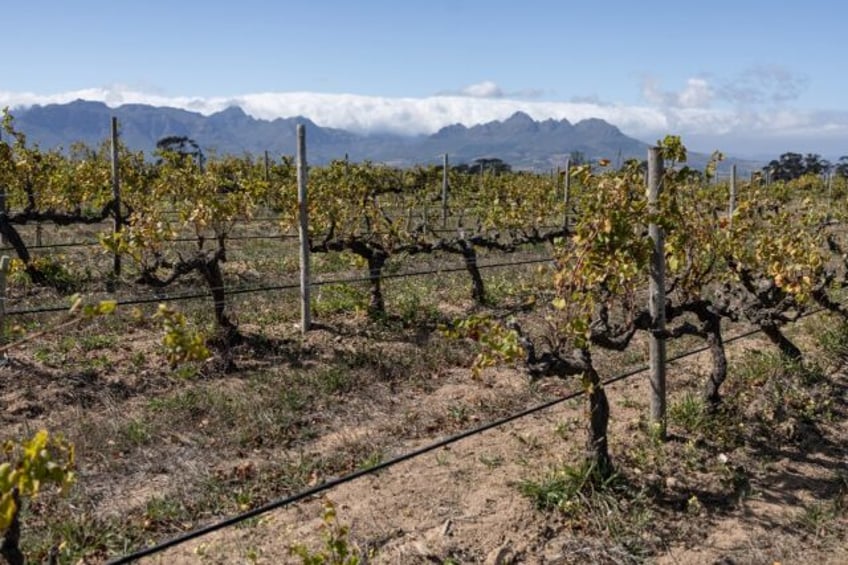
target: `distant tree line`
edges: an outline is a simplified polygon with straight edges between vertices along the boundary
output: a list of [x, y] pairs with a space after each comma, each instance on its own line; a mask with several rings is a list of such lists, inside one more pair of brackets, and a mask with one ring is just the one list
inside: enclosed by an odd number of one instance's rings
[[832, 172], [838, 176], [848, 178], [848, 156], [841, 156], [835, 165], [817, 154], [810, 153], [803, 155], [799, 153], [788, 152], [783, 154], [777, 159], [771, 161], [761, 170], [768, 175], [771, 180], [792, 180], [808, 174], [819, 175]]
[[459, 164], [453, 167], [454, 170], [462, 173], [473, 174], [479, 174], [483, 172], [497, 174], [511, 172], [513, 167], [499, 158], [479, 158], [469, 163], [465, 163]]

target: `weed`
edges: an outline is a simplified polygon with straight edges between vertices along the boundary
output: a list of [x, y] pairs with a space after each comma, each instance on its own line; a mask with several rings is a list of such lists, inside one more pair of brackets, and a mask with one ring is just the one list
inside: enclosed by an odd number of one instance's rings
[[519, 490], [533, 501], [538, 508], [544, 510], [556, 510], [565, 514], [572, 529], [590, 534], [606, 536], [625, 549], [633, 557], [642, 556], [649, 551], [644, 542], [644, 531], [649, 528], [653, 515], [642, 492], [634, 491], [618, 474], [605, 479], [591, 462], [584, 462], [576, 466], [562, 465], [553, 468], [539, 481], [525, 480], [519, 484]]
[[579, 432], [581, 424], [577, 418], [572, 418], [558, 423], [555, 428], [555, 434], [565, 441], [571, 441]]
[[837, 472], [833, 480], [833, 492], [830, 500], [814, 502], [805, 508], [795, 520], [795, 524], [803, 530], [817, 537], [828, 537], [839, 534], [844, 534], [846, 530], [846, 518], [848, 518], [848, 475], [842, 472]]
[[81, 348], [85, 351], [91, 351], [103, 349], [110, 349], [114, 348], [117, 342], [117, 336], [114, 335], [98, 334], [81, 336], [78, 341]]
[[501, 466], [504, 462], [504, 457], [497, 455], [494, 456], [480, 455], [479, 459], [486, 467], [490, 469], [494, 469]]
[[355, 384], [355, 380], [350, 370], [343, 367], [332, 365], [321, 371], [314, 376], [314, 381], [318, 390], [323, 394], [331, 395], [332, 394], [348, 392], [354, 388]]
[[313, 313], [318, 316], [341, 313], [358, 312], [362, 312], [366, 310], [368, 305], [368, 296], [365, 291], [351, 284], [345, 283], [338, 283], [336, 284], [324, 285], [320, 287], [312, 302]]
[[463, 404], [456, 404], [448, 407], [448, 415], [450, 419], [457, 423], [461, 424], [469, 421], [470, 415], [468, 406]]
[[173, 524], [178, 524], [185, 514], [185, 508], [179, 501], [172, 497], [155, 497], [148, 500], [145, 506], [143, 528], [149, 530], [157, 530]]
[[551, 469], [545, 477], [538, 481], [526, 480], [521, 483], [519, 488], [522, 493], [532, 499], [539, 509], [557, 509], [569, 514], [576, 510], [593, 495], [612, 490], [612, 486], [617, 479], [617, 475], [607, 480], [603, 478], [594, 465], [588, 462], [574, 466], [565, 465]]
[[668, 412], [668, 416], [671, 423], [680, 427], [690, 433], [703, 432], [707, 422], [707, 417], [703, 400], [697, 395], [691, 392], [687, 392], [679, 399], [671, 403]]
[[359, 465], [359, 469], [369, 469], [375, 467], [383, 462], [383, 456], [382, 452], [378, 451], [374, 451], [362, 460]]
[[289, 547], [289, 554], [300, 559], [303, 565], [357, 565], [362, 562], [363, 555], [361, 551], [349, 538], [350, 530], [348, 526], [339, 523], [335, 506], [329, 499], [325, 500], [321, 526], [323, 542], [323, 546], [315, 552], [303, 544], [297, 544]]
[[826, 362], [832, 365], [837, 365], [845, 360], [848, 356], [848, 322], [841, 318], [831, 317], [826, 324], [820, 325], [814, 334], [817, 338], [819, 347], [822, 349]]
[[151, 441], [152, 437], [150, 426], [147, 422], [141, 419], [130, 419], [119, 428], [119, 435], [129, 444], [135, 447], [147, 444]]
[[425, 326], [433, 324], [439, 319], [440, 315], [438, 309], [434, 306], [423, 301], [421, 295], [427, 295], [427, 289], [420, 285], [407, 284], [403, 289], [394, 296], [391, 307], [393, 311], [397, 313], [403, 326], [406, 327]]

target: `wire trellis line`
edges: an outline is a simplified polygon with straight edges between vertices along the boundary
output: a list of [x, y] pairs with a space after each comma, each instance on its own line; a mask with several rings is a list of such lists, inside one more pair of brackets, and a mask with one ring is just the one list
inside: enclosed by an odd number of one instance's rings
[[[159, 294], [149, 297], [138, 297], [116, 300], [118, 306], [140, 305], [164, 302], [173, 302], [203, 299], [211, 299], [211, 292], [223, 290], [226, 297], [230, 296], [266, 292], [295, 290], [300, 288], [299, 283], [294, 282], [275, 285], [241, 288], [215, 287], [206, 289], [208, 291], [173, 295]], [[381, 280], [396, 279], [466, 271], [466, 266], [452, 266], [452, 267], [386, 274], [381, 276]], [[55, 305], [37, 308], [23, 309], [10, 309], [5, 312], [6, 316], [27, 315], [62, 312], [68, 310], [69, 306], [65, 305]], [[550, 262], [552, 258], [535, 258], [519, 261], [485, 264], [477, 264], [478, 269], [486, 269], [546, 263]], [[317, 287], [339, 284], [350, 284], [371, 282], [371, 277], [367, 276], [357, 277], [317, 280], [313, 281], [310, 286]]]

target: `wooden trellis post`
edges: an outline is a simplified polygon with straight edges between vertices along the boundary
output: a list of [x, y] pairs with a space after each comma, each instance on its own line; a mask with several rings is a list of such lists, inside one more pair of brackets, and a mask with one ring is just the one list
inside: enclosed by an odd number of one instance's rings
[[732, 226], [734, 212], [736, 207], [737, 185], [737, 176], [736, 163], [731, 165], [729, 188], [729, 190], [728, 226]]
[[[114, 220], [113, 225], [113, 232], [115, 236], [119, 235], [122, 229], [121, 206], [120, 184], [119, 161], [118, 130], [118, 125], [117, 118], [113, 116], [111, 119], [111, 164], [112, 186], [112, 194], [114, 203], [113, 216]], [[121, 275], [121, 258], [120, 253], [115, 252], [113, 259], [113, 275], [116, 282]]]
[[301, 320], [301, 331], [303, 335], [311, 329], [310, 288], [310, 254], [308, 224], [307, 166], [306, 153], [305, 128], [303, 124], [297, 124], [297, 173], [299, 216], [300, 262]]
[[442, 228], [446, 228], [447, 224], [448, 210], [448, 197], [449, 185], [448, 162], [448, 155], [446, 152], [443, 157], [442, 193]]
[[568, 228], [568, 210], [570, 199], [570, 177], [571, 161], [570, 158], [565, 161], [565, 170], [563, 194], [565, 208], [564, 213], [563, 224], [566, 229]]
[[[659, 438], [666, 439], [666, 343], [663, 334], [666, 328], [665, 307], [665, 277], [664, 234], [662, 228], [654, 222], [649, 227], [649, 236], [654, 243], [650, 270], [649, 291], [649, 311], [653, 321], [652, 330], [649, 340], [650, 348], [650, 400], [651, 422]], [[660, 147], [650, 147], [648, 154], [648, 208], [650, 213], [657, 213], [658, 203], [662, 188], [663, 164]]]
[[[10, 262], [10, 257], [5, 255], [0, 258], [0, 345], [5, 345], [6, 319], [7, 278]], [[6, 354], [5, 352], [0, 355], [0, 363], [6, 363]]]

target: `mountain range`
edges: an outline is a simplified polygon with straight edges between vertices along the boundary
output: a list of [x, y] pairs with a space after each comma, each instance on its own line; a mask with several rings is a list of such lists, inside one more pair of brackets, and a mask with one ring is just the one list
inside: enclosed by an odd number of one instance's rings
[[[616, 127], [600, 119], [588, 119], [572, 124], [566, 119], [537, 121], [520, 111], [503, 121], [494, 121], [469, 127], [461, 124], [444, 127], [432, 135], [408, 137], [395, 134], [361, 134], [339, 129], [322, 127], [302, 116], [269, 120], [256, 119], [235, 106], [207, 116], [181, 109], [135, 104], [129, 104], [111, 108], [101, 102], [77, 100], [66, 104], [37, 105], [12, 111], [17, 129], [24, 132], [30, 141], [45, 149], [60, 147], [66, 148], [79, 141], [95, 147], [109, 138], [111, 117], [117, 117], [122, 141], [130, 148], [152, 154], [158, 140], [167, 136], [186, 136], [195, 140], [207, 154], [251, 154], [292, 155], [296, 151], [296, 124], [305, 124], [308, 162], [319, 164], [348, 156], [353, 160], [370, 160], [400, 166], [441, 162], [441, 155], [447, 153], [452, 164], [467, 162], [480, 158], [498, 158], [517, 169], [547, 170], [564, 165], [566, 158], [576, 152], [588, 159], [608, 158], [615, 163], [631, 157], [646, 159], [648, 144], [625, 135]], [[707, 157], [692, 155], [692, 166], [700, 166]]]

